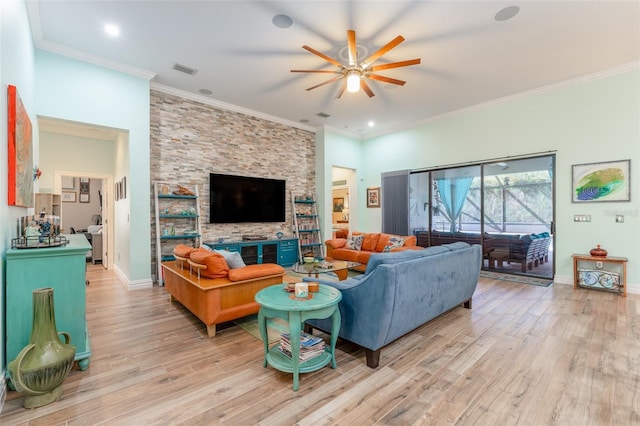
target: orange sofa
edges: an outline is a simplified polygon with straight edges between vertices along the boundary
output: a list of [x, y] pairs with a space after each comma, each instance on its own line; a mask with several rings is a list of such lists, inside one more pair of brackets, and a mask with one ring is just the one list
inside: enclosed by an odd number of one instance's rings
[[[353, 269], [365, 272], [368, 261], [371, 255], [375, 253], [381, 253], [386, 251], [393, 252], [408, 250], [420, 250], [424, 248], [416, 245], [417, 241], [415, 236], [400, 236], [383, 233], [365, 233], [353, 232], [352, 237], [363, 236], [361, 248], [357, 250], [353, 248], [348, 248], [348, 244], [349, 238], [337, 238], [325, 241], [327, 257], [332, 259], [350, 261], [361, 263], [361, 265]], [[399, 239], [403, 240], [402, 246], [386, 249], [392, 238]]]
[[[279, 264], [256, 264], [227, 270], [226, 275], [216, 271], [216, 278], [205, 277], [206, 271], [202, 268], [207, 268], [206, 262], [198, 264], [183, 257], [184, 260], [171, 261], [162, 263], [165, 290], [169, 293], [171, 302], [178, 301], [203, 322], [206, 326], [208, 336], [213, 337], [216, 333], [216, 325], [259, 312], [259, 306], [255, 300], [255, 294], [260, 290], [272, 285], [283, 283], [285, 271]], [[219, 262], [218, 255], [211, 255]]]

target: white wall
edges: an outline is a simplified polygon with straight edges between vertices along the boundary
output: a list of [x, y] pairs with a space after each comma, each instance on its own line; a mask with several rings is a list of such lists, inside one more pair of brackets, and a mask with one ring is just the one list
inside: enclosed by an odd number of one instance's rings
[[[572, 278], [572, 253], [585, 253], [599, 243], [608, 250], [610, 255], [629, 257], [628, 282], [640, 287], [640, 204], [640, 181], [637, 169], [640, 165], [640, 72], [636, 69], [607, 77], [439, 119], [402, 131], [364, 141], [362, 163], [367, 167], [361, 173], [365, 186], [379, 186], [381, 172], [404, 169], [418, 169], [473, 161], [551, 151], [556, 151], [556, 216], [556, 273], [559, 280], [569, 282]], [[631, 159], [631, 202], [620, 202], [577, 204], [571, 202], [571, 165], [576, 164], [617, 160]], [[380, 216], [368, 211], [360, 228], [369, 231], [380, 230]], [[591, 214], [591, 223], [573, 222], [574, 214]], [[614, 220], [616, 214], [625, 214], [625, 223], [617, 224]]]
[[350, 230], [367, 230], [360, 226], [363, 222], [362, 218], [366, 216], [365, 197], [365, 187], [362, 172], [362, 141], [345, 136], [329, 129], [323, 129], [317, 132], [316, 151], [317, 158], [322, 162], [317, 166], [322, 174], [318, 173], [316, 177], [316, 181], [319, 203], [321, 226], [324, 238], [328, 239], [332, 237], [332, 170], [333, 166], [355, 170], [350, 189], [350, 202], [355, 202], [358, 206], [350, 206], [349, 217], [350, 221], [349, 226]]
[[[112, 251], [116, 268], [122, 278], [128, 280], [130, 287], [152, 286], [151, 273], [149, 195], [150, 186], [149, 157], [150, 87], [147, 79], [121, 73], [90, 64], [43, 51], [36, 51], [37, 110], [39, 115], [121, 129], [128, 134], [128, 141], [122, 141], [116, 151], [115, 177], [116, 181], [127, 175], [128, 201], [115, 203], [114, 207], [116, 224], [115, 247]], [[129, 167], [129, 158], [135, 166]]]

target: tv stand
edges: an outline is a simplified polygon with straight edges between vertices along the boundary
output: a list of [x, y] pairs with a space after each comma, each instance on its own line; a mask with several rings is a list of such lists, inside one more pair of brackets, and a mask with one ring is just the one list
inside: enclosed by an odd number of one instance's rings
[[247, 265], [251, 264], [276, 263], [284, 267], [291, 267], [298, 259], [298, 240], [294, 238], [271, 239], [263, 238], [259, 240], [230, 241], [219, 243], [206, 241], [203, 243], [213, 249], [239, 252]]

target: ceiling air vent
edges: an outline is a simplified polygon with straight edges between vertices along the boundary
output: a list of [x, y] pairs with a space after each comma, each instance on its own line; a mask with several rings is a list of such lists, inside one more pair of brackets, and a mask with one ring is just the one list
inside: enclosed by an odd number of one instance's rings
[[319, 116], [323, 118], [327, 118], [331, 116], [330, 115], [326, 113], [322, 112], [318, 113], [317, 112], [317, 116]]
[[192, 76], [196, 74], [199, 70], [177, 63], [175, 63], [173, 67], [174, 70], [188, 74]]

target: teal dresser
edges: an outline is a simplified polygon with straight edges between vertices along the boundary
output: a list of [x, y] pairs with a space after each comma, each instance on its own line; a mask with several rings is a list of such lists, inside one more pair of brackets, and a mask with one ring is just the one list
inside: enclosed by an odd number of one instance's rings
[[83, 234], [64, 235], [70, 241], [66, 246], [46, 248], [10, 249], [6, 252], [6, 287], [5, 291], [6, 309], [6, 355], [5, 360], [6, 364], [12, 361], [29, 342], [32, 327], [33, 303], [33, 289], [48, 287], [54, 288], [54, 306], [57, 330], [68, 332], [71, 338], [71, 344], [76, 347], [76, 360], [81, 370], [87, 370], [91, 355], [86, 317], [86, 254], [92, 248]]

